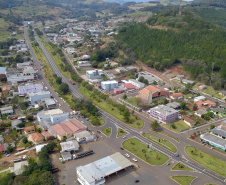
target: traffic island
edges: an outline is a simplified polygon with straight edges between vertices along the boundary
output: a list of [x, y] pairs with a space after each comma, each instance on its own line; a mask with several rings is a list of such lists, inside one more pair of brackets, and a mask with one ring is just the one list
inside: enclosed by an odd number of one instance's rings
[[123, 144], [122, 144], [124, 148], [138, 157], [147, 163], [151, 165], [162, 165], [169, 160], [169, 157], [162, 153], [152, 148], [150, 148], [145, 144], [139, 140], [135, 138], [131, 138], [123, 142]]
[[202, 165], [225, 177], [226, 177], [226, 161], [224, 161], [211, 155], [204, 152], [203, 151], [191, 146], [187, 146], [185, 149], [186, 153], [193, 159]]
[[111, 126], [110, 128], [108, 128], [101, 130], [102, 133], [108, 137], [111, 135], [112, 130]]
[[177, 152], [177, 147], [172, 143], [166, 139], [161, 137], [159, 137], [156, 135], [148, 133], [144, 133], [143, 136], [144, 136], [150, 140], [155, 142], [156, 143], [157, 143], [167, 149], [175, 153]]
[[118, 128], [118, 132], [117, 137], [119, 137], [123, 135], [127, 134], [127, 132], [120, 128]]
[[179, 162], [180, 163], [178, 163], [170, 170], [175, 171], [192, 171], [194, 170], [185, 165]]
[[193, 180], [197, 178], [193, 176], [172, 176], [171, 178], [175, 181], [181, 185], [190, 185]]

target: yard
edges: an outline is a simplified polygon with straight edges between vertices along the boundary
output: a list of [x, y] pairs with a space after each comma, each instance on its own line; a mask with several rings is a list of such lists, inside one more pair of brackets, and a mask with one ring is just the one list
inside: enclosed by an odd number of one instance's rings
[[164, 125], [164, 127], [165, 127], [175, 132], [180, 133], [180, 131], [190, 128], [191, 127], [182, 120], [177, 120], [179, 121], [173, 122], [175, 124], [176, 128], [174, 128], [176, 129], [172, 128], [171, 124], [173, 123], [169, 123]]
[[178, 163], [171, 169], [174, 170], [179, 170], [190, 171], [194, 171], [192, 169], [185, 165], [179, 162], [180, 163]]
[[[120, 112], [117, 108], [112, 106], [113, 105], [106, 103], [108, 102], [101, 100], [103, 101], [97, 101], [96, 99], [92, 99], [90, 98], [91, 92], [87, 90], [81, 86], [80, 85], [79, 90], [80, 92], [89, 99], [91, 99], [93, 103], [97, 105], [99, 107], [107, 112], [121, 121], [124, 122], [124, 119], [122, 114], [120, 114]], [[138, 128], [139, 129], [143, 127], [144, 125], [144, 124], [143, 120], [136, 120], [135, 117], [136, 116], [130, 115], [131, 120], [132, 118], [132, 123], [125, 123], [134, 128]]]
[[225, 177], [226, 177], [226, 161], [224, 161], [215, 157], [204, 152], [203, 151], [191, 146], [187, 146], [186, 148], [186, 152], [191, 158], [208, 168]]
[[112, 129], [113, 128], [107, 128], [100, 131], [105, 135], [109, 137], [111, 135]]
[[169, 157], [160, 152], [157, 151], [153, 149], [147, 148], [147, 145], [143, 143], [139, 140], [135, 138], [131, 138], [123, 142], [123, 144], [122, 144], [124, 148], [132, 153], [141, 159], [148, 163], [152, 165], [162, 165], [166, 162], [168, 161]]
[[0, 179], [4, 177], [9, 173], [11, 173], [9, 169], [8, 171], [7, 171], [0, 173]]
[[190, 185], [192, 181], [193, 180], [197, 177], [191, 176], [172, 176], [172, 180], [173, 179], [177, 182], [182, 185]]
[[144, 133], [143, 136], [144, 136], [152, 141], [153, 141], [164, 147], [169, 150], [175, 153], [177, 152], [177, 148], [174, 144], [167, 140], [161, 137], [159, 137], [153, 134], [148, 133]]
[[123, 135], [127, 134], [127, 132], [120, 128], [118, 128], [118, 132], [117, 137], [119, 137]]

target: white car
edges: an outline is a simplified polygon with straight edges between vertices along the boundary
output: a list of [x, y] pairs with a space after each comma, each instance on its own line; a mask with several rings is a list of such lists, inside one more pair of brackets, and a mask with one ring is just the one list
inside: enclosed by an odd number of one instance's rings
[[129, 158], [131, 156], [127, 153], [124, 155]]
[[131, 159], [136, 162], [137, 162], [137, 159], [135, 158]]
[[81, 121], [81, 123], [84, 123], [84, 121]]

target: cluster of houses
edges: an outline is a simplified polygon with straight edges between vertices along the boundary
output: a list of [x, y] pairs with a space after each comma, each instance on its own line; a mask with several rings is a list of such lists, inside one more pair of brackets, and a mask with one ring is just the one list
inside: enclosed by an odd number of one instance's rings
[[9, 50], [12, 51], [16, 51], [18, 53], [24, 53], [28, 52], [28, 48], [26, 44], [24, 39], [18, 39], [16, 44], [9, 47]]

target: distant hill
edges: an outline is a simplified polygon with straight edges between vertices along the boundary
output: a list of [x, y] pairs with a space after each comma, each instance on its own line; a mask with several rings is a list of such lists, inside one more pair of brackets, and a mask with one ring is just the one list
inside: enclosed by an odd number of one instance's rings
[[225, 50], [226, 42], [225, 38], [226, 36], [226, 31], [212, 24], [205, 21], [197, 15], [188, 11], [182, 11], [182, 15], [180, 17], [178, 10], [168, 10], [149, 18], [146, 23], [137, 23], [128, 25], [121, 28], [118, 35], [116, 37], [117, 40], [124, 42], [137, 56], [140, 60], [148, 65], [148, 66], [153, 67], [159, 70], [163, 70], [179, 63], [183, 65], [185, 70], [189, 72], [192, 78], [208, 83], [210, 78], [212, 62], [214, 62], [214, 71], [216, 75], [215, 77], [214, 88], [224, 87], [226, 83], [226, 54]]

